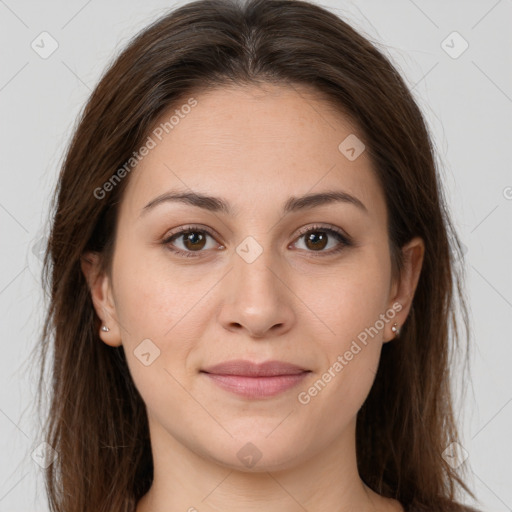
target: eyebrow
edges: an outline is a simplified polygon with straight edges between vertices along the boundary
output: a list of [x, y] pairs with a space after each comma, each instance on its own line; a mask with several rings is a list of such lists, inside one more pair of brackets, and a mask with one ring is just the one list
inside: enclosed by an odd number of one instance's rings
[[[196, 192], [184, 192], [170, 191], [159, 196], [150, 201], [142, 210], [140, 216], [144, 215], [149, 211], [159, 205], [168, 202], [174, 202], [183, 203], [204, 209], [213, 212], [224, 213], [228, 215], [233, 215], [233, 210], [227, 201], [223, 198], [211, 196]], [[343, 191], [328, 191], [328, 192], [308, 194], [300, 197], [290, 197], [285, 203], [283, 207], [283, 214], [286, 214], [302, 210], [337, 202], [352, 204], [366, 213], [368, 213], [366, 206], [357, 198]]]

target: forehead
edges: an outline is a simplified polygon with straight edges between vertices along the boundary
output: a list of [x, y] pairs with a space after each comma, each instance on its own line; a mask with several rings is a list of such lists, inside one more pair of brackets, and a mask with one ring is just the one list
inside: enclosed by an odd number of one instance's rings
[[152, 198], [169, 190], [191, 190], [226, 197], [235, 206], [250, 208], [272, 203], [278, 208], [291, 194], [296, 196], [331, 188], [340, 188], [366, 202], [382, 202], [381, 193], [366, 150], [355, 159], [347, 159], [345, 140], [358, 151], [363, 148], [362, 137], [355, 125], [337, 109], [320, 97], [314, 90], [301, 86], [264, 84], [264, 86], [223, 87], [187, 96], [164, 113], [149, 132], [152, 147], [139, 163], [131, 175], [123, 203], [134, 215]]

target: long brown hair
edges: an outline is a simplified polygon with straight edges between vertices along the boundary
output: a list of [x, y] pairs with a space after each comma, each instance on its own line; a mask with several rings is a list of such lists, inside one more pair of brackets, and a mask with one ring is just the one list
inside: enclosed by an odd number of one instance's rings
[[457, 503], [459, 490], [472, 494], [460, 474], [441, 457], [444, 450], [459, 439], [454, 418], [450, 383], [452, 355], [466, 348], [467, 327], [461, 337], [454, 307], [462, 305], [463, 326], [467, 326], [467, 316], [460, 290], [461, 278], [454, 265], [462, 253], [448, 216], [439, 180], [434, 148], [420, 110], [399, 73], [381, 51], [332, 12], [320, 6], [301, 0], [199, 0], [185, 5], [160, 18], [136, 36], [110, 66], [86, 103], [63, 162], [52, 206], [52, 226], [42, 272], [49, 303], [40, 345], [41, 374], [39, 408], [45, 397], [43, 373], [48, 369], [52, 376], [46, 413], [45, 439], [59, 454], [55, 462], [46, 469], [45, 480], [51, 512], [131, 512], [152, 484], [153, 467], [145, 405], [130, 376], [122, 347], [109, 347], [98, 338], [99, 322], [80, 263], [85, 251], [98, 251], [105, 271], [110, 275], [117, 214], [129, 174], [100, 196], [97, 192], [133, 155], [163, 112], [207, 88], [268, 83], [310, 86], [353, 121], [361, 133], [385, 195], [389, 216], [389, 233], [392, 261], [400, 269], [399, 249], [414, 236], [422, 237], [427, 249], [411, 312], [397, 342], [385, 343], [373, 388], [358, 414], [356, 443], [359, 472], [365, 483], [381, 495], [399, 500], [407, 509], [464, 510]]

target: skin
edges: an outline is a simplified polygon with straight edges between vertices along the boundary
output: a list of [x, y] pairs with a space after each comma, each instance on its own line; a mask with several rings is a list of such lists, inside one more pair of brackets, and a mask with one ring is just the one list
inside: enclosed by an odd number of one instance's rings
[[[417, 237], [403, 248], [404, 266], [400, 279], [393, 277], [388, 240], [386, 204], [366, 150], [352, 162], [339, 151], [338, 144], [358, 129], [307, 88], [268, 85], [220, 88], [194, 96], [199, 102], [133, 170], [120, 207], [112, 276], [98, 272], [98, 254], [87, 254], [82, 263], [97, 313], [110, 332], [99, 332], [102, 341], [111, 346], [123, 345], [133, 380], [147, 407], [154, 463], [154, 483], [137, 507], [137, 512], [204, 511], [394, 511], [404, 510], [397, 501], [381, 497], [364, 485], [357, 472], [355, 445], [355, 418], [372, 386], [383, 343], [399, 343], [391, 329], [393, 322], [403, 325], [409, 311], [422, 264], [424, 245]], [[268, 399], [243, 398], [220, 388], [198, 370], [233, 358], [256, 361], [281, 360], [312, 370], [300, 385]], [[398, 302], [402, 308], [307, 405], [299, 402], [298, 394], [312, 386], [361, 333]], [[193, 191], [224, 198], [235, 212], [231, 215], [177, 202], [164, 202], [140, 215], [146, 204], [169, 190]], [[281, 208], [290, 197], [335, 190], [349, 193], [364, 204], [366, 211], [350, 202], [334, 202], [282, 215]], [[354, 242], [335, 254], [328, 254], [341, 243], [329, 232], [327, 244], [308, 245], [298, 229], [316, 225], [341, 228]], [[162, 243], [176, 228], [194, 223], [214, 232], [201, 249], [179, 236], [166, 246]], [[250, 235], [262, 247], [262, 254], [249, 264], [235, 250]], [[144, 339], [150, 339], [161, 353], [148, 367], [133, 352]], [[236, 454], [250, 441], [262, 456], [252, 468], [244, 464]], [[191, 258], [171, 253], [169, 246], [194, 253]]]

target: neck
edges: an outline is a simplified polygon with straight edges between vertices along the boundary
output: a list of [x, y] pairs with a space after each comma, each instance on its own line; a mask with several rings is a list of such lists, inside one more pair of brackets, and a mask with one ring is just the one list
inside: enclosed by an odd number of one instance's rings
[[311, 512], [330, 510], [338, 512], [352, 512], [399, 511], [403, 510], [396, 501], [383, 498], [368, 488], [358, 476], [355, 448], [355, 420], [334, 445], [325, 446], [323, 451], [301, 461], [290, 463], [289, 467], [277, 469], [262, 466], [259, 471], [228, 467], [220, 462], [199, 455], [189, 449], [150, 420], [154, 473], [153, 483], [148, 493], [139, 501], [136, 512], [166, 512], [170, 511], [197, 512], [261, 512], [296, 512], [300, 510]]

